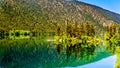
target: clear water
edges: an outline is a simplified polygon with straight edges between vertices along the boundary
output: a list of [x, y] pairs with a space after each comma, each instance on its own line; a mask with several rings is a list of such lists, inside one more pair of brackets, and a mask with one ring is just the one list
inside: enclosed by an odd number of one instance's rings
[[58, 67], [75, 68], [89, 68], [87, 67], [96, 68], [111, 68], [115, 67], [116, 56], [113, 56], [114, 49], [110, 50], [107, 50], [104, 46], [100, 45], [85, 43], [73, 43], [69, 42], [65, 43], [64, 42], [62, 43], [56, 42], [54, 38], [53, 40], [53, 37], [39, 38], [34, 38], [36, 37], [30, 38], [23, 38], [23, 36], [21, 40], [21, 38], [7, 39], [1, 39], [0, 42], [0, 68], [35, 68], [50, 68], [48, 67], [54, 68]]

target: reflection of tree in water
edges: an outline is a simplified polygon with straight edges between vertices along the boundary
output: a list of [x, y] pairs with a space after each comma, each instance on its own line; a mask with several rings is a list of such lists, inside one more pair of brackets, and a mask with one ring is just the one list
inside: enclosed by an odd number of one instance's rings
[[72, 46], [73, 50], [74, 55], [75, 53], [75, 57], [76, 59], [80, 51], [81, 46], [78, 44], [76, 44]]
[[9, 33], [8, 32], [4, 30], [0, 30], [0, 40], [8, 37], [9, 35]]
[[67, 62], [69, 58], [72, 53], [72, 48], [67, 45], [66, 52], [66, 57], [67, 61], [66, 59]]
[[0, 41], [0, 66], [2, 66], [4, 68], [17, 68], [15, 67], [20, 68], [35, 68], [39, 67], [38, 64], [42, 58], [42, 55], [45, 53], [42, 53], [42, 49], [47, 51], [49, 49], [44, 46], [48, 43], [45, 44], [44, 42], [39, 42], [38, 40], [38, 42], [34, 40], [13, 40], [15, 41], [11, 40], [2, 40], [4, 41]]
[[63, 45], [59, 44], [58, 46], [57, 44], [57, 53], [60, 54], [61, 54], [61, 53], [63, 49]]
[[4, 38], [4, 34], [3, 36], [4, 32], [5, 31], [0, 30], [0, 39], [3, 39]]
[[[95, 45], [90, 44], [92, 45], [88, 44], [85, 45], [81, 43], [77, 43], [73, 45], [72, 44], [68, 45], [67, 44], [65, 49], [66, 49], [66, 61], [68, 62], [70, 57], [73, 56], [76, 58], [74, 59], [80, 58], [81, 60], [86, 58], [86, 62], [91, 61], [89, 60], [93, 57], [95, 50]], [[57, 45], [57, 53], [60, 54], [60, 52], [61, 52], [63, 47], [64, 47], [66, 46], [61, 45], [61, 48], [60, 45]], [[85, 47], [86, 46], [88, 47]]]

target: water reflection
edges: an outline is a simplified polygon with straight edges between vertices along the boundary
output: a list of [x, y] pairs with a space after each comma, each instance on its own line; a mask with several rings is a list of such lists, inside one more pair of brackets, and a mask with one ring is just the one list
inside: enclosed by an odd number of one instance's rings
[[[62, 56], [64, 53], [66, 57], [65, 56], [66, 60], [66, 63], [70, 64], [70, 63], [72, 64], [68, 66], [72, 66], [76, 65], [77, 67], [77, 64], [82, 65], [96, 61], [102, 59], [104, 57], [110, 56], [110, 54], [101, 49], [101, 47], [103, 48], [105, 47], [101, 46], [102, 42], [97, 39], [94, 38], [94, 39], [88, 36], [87, 37], [85, 36], [81, 38], [70, 37], [70, 38], [61, 37], [57, 37], [57, 40], [59, 40], [54, 42], [54, 43], [56, 46], [56, 51], [59, 56]], [[73, 61], [75, 63], [77, 63], [72, 65]]]
[[[15, 67], [22, 68], [29, 68], [27, 67], [32, 68], [36, 67], [35, 68], [39, 67], [39, 60], [41, 63], [43, 56], [44, 58], [44, 55], [43, 50], [44, 52], [49, 50], [48, 48], [43, 45], [48, 45], [50, 44], [46, 44], [43, 42], [40, 43], [34, 40], [13, 40], [15, 41], [11, 40], [2, 40], [0, 43], [0, 64], [2, 67], [9, 68], [17, 68]], [[31, 66], [33, 67], [30, 67]]]
[[[65, 48], [66, 52], [66, 61], [68, 62], [71, 55], [72, 57], [72, 55], [76, 58], [74, 59], [80, 58], [82, 60], [84, 56], [88, 57], [86, 59], [87, 63], [89, 60], [90, 59], [94, 56], [94, 54], [96, 46], [92, 44], [90, 45], [85, 45], [82, 43], [75, 43], [77, 44], [72, 45], [74, 44], [67, 45], [65, 46], [67, 47], [63, 47], [66, 45], [61, 45], [62, 44], [57, 45], [57, 49], [56, 47], [57, 51], [57, 53], [60, 54], [61, 54], [61, 53], [63, 49], [64, 48]], [[83, 46], [88, 46], [86, 47]]]
[[[85, 64], [93, 62], [101, 59], [105, 57], [109, 56], [109, 54], [104, 52], [96, 52], [95, 49], [98, 46], [91, 45], [87, 47], [83, 47], [86, 46], [82, 43], [77, 43], [68, 45], [68, 44], [65, 45], [61, 44], [57, 45], [53, 42], [48, 42], [44, 41], [47, 39], [38, 39], [32, 38], [34, 39], [18, 39], [14, 40], [8, 39], [4, 39], [0, 41], [0, 66], [2, 66], [4, 68], [15, 68], [13, 67], [22, 68], [30, 68], [47, 67], [59, 67], [72, 66], [76, 66]], [[105, 56], [102, 55], [106, 54], [105, 55]], [[98, 58], [100, 59], [95, 59]], [[100, 56], [101, 55], [103, 56]]]
[[[40, 67], [43, 68], [54, 67], [58, 67], [75, 66], [82, 65], [94, 62], [102, 59], [103, 58], [110, 56], [111, 54], [107, 52], [106, 51], [105, 49], [101, 49], [101, 47], [104, 48], [104, 47], [100, 45], [102, 44], [100, 39], [98, 37], [94, 37], [94, 38], [90, 36], [83, 36], [79, 38], [75, 37], [59, 36], [54, 36], [54, 33], [48, 34], [49, 33], [40, 33], [25, 31], [19, 30], [16, 30], [8, 32], [6, 31], [1, 31], [0, 34], [0, 66], [4, 68], [36, 68]], [[108, 47], [109, 49], [109, 44]], [[42, 36], [40, 35], [42, 34]], [[107, 47], [106, 48], [107, 50]]]

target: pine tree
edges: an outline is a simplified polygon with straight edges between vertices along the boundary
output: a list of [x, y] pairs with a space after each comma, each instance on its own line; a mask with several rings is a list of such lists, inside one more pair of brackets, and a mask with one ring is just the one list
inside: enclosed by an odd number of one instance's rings
[[60, 36], [60, 32], [61, 28], [59, 24], [57, 24], [57, 35]]
[[117, 25], [113, 24], [111, 26], [110, 24], [109, 30], [110, 36], [111, 36], [115, 35], [116, 31], [116, 26]]
[[70, 37], [68, 36], [72, 37], [72, 27], [70, 22], [69, 21], [68, 19], [66, 22], [66, 27], [67, 25], [66, 29], [67, 37]]
[[118, 30], [118, 34], [120, 34], [120, 23], [118, 26], [117, 32]]
[[90, 36], [90, 34], [91, 30], [89, 21], [88, 20], [85, 24], [86, 30], [86, 35], [89, 36]]
[[88, 22], [90, 21], [86, 22], [85, 26], [86, 24], [86, 35], [89, 36], [95, 36], [96, 31], [94, 25], [90, 22]]
[[85, 26], [83, 23], [80, 23], [79, 30], [79, 36], [86, 35], [86, 31]]
[[79, 23], [75, 22], [74, 23], [73, 33], [74, 37], [78, 36], [78, 24]]
[[90, 27], [90, 36], [95, 36], [96, 30], [95, 32], [95, 28], [93, 24], [91, 24]]

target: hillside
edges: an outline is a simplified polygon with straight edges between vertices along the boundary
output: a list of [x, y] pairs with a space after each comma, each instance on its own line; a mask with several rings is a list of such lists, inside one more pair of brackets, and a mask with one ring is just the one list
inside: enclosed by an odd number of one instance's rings
[[85, 3], [74, 0], [73, 1], [57, 0], [23, 0], [0, 0], [0, 28], [3, 29], [7, 30], [16, 29], [29, 30], [38, 32], [43, 31], [56, 31], [55, 28], [57, 28], [57, 23], [59, 23], [63, 26], [63, 30], [65, 30], [64, 28], [66, 20], [69, 20], [71, 24], [72, 23], [76, 22], [79, 23], [89, 21], [95, 24], [98, 32], [102, 32], [104, 26], [109, 25], [112, 23], [119, 23], [120, 21], [120, 15], [109, 11], [99, 7]]

